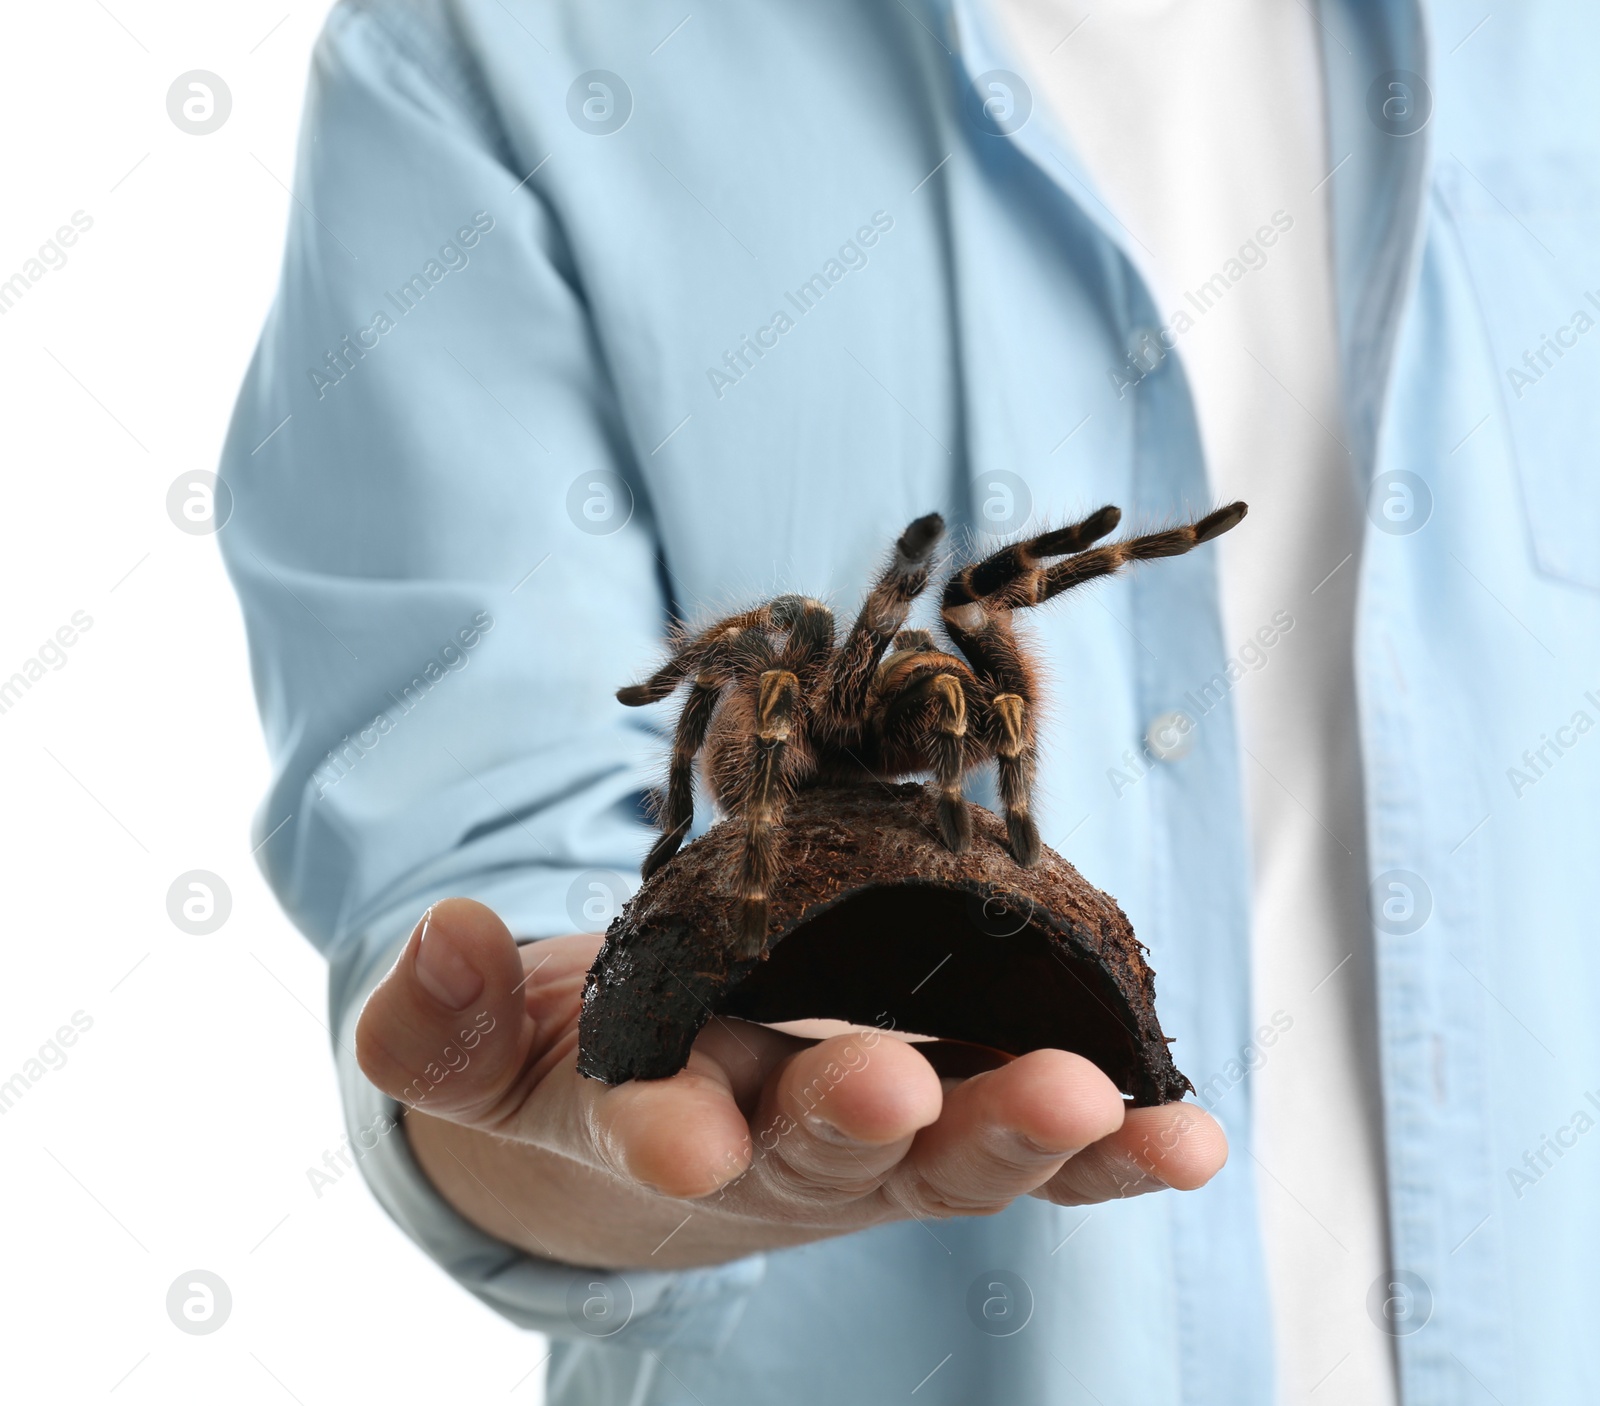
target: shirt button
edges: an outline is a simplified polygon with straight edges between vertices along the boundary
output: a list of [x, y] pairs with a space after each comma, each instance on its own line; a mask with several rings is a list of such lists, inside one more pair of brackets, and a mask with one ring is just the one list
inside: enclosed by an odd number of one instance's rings
[[1181, 711], [1171, 711], [1159, 715], [1149, 724], [1145, 736], [1146, 747], [1151, 755], [1161, 762], [1176, 762], [1187, 756], [1193, 748], [1197, 725], [1190, 716]]
[[1166, 349], [1156, 328], [1145, 326], [1134, 328], [1129, 336], [1127, 346], [1128, 356], [1133, 365], [1146, 374], [1152, 373], [1162, 366], [1166, 358]]

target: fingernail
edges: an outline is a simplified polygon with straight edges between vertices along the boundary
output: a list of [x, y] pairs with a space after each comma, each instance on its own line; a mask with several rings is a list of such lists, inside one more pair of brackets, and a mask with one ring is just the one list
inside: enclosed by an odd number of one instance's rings
[[459, 952], [448, 945], [437, 927], [431, 923], [431, 910], [423, 919], [420, 941], [415, 962], [415, 971], [419, 984], [436, 1000], [451, 1010], [462, 1010], [483, 991], [484, 979]]

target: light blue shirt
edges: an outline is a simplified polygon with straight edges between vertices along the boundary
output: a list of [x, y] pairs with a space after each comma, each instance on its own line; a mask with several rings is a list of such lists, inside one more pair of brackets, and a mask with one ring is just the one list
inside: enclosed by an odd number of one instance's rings
[[[1104, 610], [1065, 601], [1031, 623], [1058, 685], [1043, 743], [1041, 831], [1125, 908], [1151, 952], [1175, 1053], [1230, 1136], [1232, 1160], [1205, 1190], [1072, 1210], [1025, 1199], [995, 1219], [900, 1225], [698, 1272], [604, 1275], [531, 1259], [472, 1230], [429, 1189], [347, 1054], [354, 1012], [427, 901], [457, 892], [483, 899], [529, 938], [577, 929], [650, 843], [638, 798], [662, 771], [664, 721], [617, 707], [611, 693], [657, 656], [667, 622], [798, 589], [852, 605], [893, 533], [933, 508], [977, 534], [1060, 520], [1108, 501], [1147, 521], [1212, 504], [1182, 358], [1128, 376], [1162, 318], [1084, 172], [1041, 106], [1018, 127], [1010, 60], [966, 0], [813, 0], [682, 8], [486, 0], [345, 1], [318, 46], [281, 289], [241, 396], [224, 459], [234, 512], [221, 537], [243, 604], [275, 778], [257, 820], [265, 869], [290, 915], [328, 957], [341, 1073], [368, 1180], [401, 1225], [463, 1284], [515, 1320], [556, 1334], [551, 1400], [713, 1405], [804, 1400], [1266, 1406], [1274, 1390], [1247, 1079], [1229, 1075], [1250, 1043], [1246, 835], [1230, 699], [1206, 710], [1189, 753], [1119, 787], [1124, 752], [1225, 668], [1213, 559], [1202, 552], [1103, 585]], [[1477, 4], [1321, 3], [1346, 434], [1369, 495], [1356, 644], [1400, 1376], [1406, 1403], [1594, 1402], [1593, 1325], [1600, 1316], [1600, 932], [1600, 89], [1584, 72], [1600, 45], [1600, 10], [1548, 2], [1496, 13], [1468, 44]], [[1432, 99], [1427, 125], [1407, 136], [1392, 82]]]

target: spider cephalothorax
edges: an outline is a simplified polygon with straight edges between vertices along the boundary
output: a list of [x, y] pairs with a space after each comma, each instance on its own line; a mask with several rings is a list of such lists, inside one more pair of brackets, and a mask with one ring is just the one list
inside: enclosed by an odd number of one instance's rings
[[1066, 589], [1115, 572], [1129, 562], [1180, 555], [1236, 526], [1247, 510], [1241, 501], [1178, 527], [1091, 547], [1120, 522], [1120, 509], [1110, 505], [1074, 524], [1011, 545], [950, 575], [944, 589], [940, 618], [957, 654], [940, 649], [928, 631], [902, 629], [912, 603], [928, 585], [931, 555], [945, 528], [937, 513], [918, 518], [902, 534], [842, 644], [837, 641], [832, 613], [818, 601], [789, 594], [682, 636], [668, 661], [644, 683], [619, 689], [618, 700], [630, 707], [662, 700], [692, 679], [678, 722], [658, 838], [642, 868], [646, 879], [676, 853], [693, 821], [693, 759], [704, 750], [703, 775], [716, 802], [746, 825], [737, 891], [742, 903], [743, 956], [763, 954], [785, 802], [797, 788], [821, 782], [889, 780], [930, 771], [939, 790], [938, 818], [944, 844], [959, 853], [971, 844], [971, 820], [961, 788], [965, 771], [994, 759], [1011, 854], [1024, 867], [1037, 862], [1041, 842], [1029, 808], [1037, 755], [1037, 675], [1010, 622], [1013, 610], [1043, 603]]

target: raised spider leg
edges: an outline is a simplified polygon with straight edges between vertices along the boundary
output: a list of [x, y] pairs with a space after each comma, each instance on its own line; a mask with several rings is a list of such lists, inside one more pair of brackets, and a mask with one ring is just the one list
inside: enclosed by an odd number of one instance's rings
[[1108, 504], [1080, 521], [1005, 547], [955, 573], [946, 584], [943, 603], [947, 608], [1002, 595], [1008, 600], [1020, 593], [1024, 601], [1032, 597], [1025, 587], [1037, 577], [1041, 561], [1081, 551], [1114, 529], [1121, 520], [1120, 508]]
[[1001, 551], [955, 575], [946, 586], [941, 613], [949, 635], [981, 678], [994, 687], [989, 738], [996, 756], [1010, 849], [1020, 864], [1032, 865], [1041, 853], [1037, 828], [1031, 816], [1031, 792], [1037, 765], [1037, 724], [1033, 714], [1037, 692], [1033, 670], [1010, 626], [1011, 610], [1041, 603], [1071, 587], [1112, 573], [1131, 562], [1181, 554], [1231, 529], [1246, 515], [1246, 504], [1237, 501], [1188, 525], [1083, 550], [1052, 566], [1039, 567], [1036, 558], [1071, 550], [1070, 543], [1092, 543], [1120, 521], [1120, 510], [1107, 506], [1080, 523]]
[[740, 947], [736, 955], [743, 958], [760, 956], [765, 952], [770, 889], [777, 870], [777, 827], [781, 822], [786, 795], [781, 770], [799, 694], [799, 682], [793, 671], [769, 668], [759, 676], [755, 723], [755, 748], [750, 786], [744, 802], [745, 836], [740, 879], [741, 919]]
[[864, 602], [847, 638], [835, 656], [821, 712], [822, 724], [831, 731], [848, 731], [864, 721], [868, 696], [879, 662], [902, 627], [912, 602], [925, 589], [929, 578], [929, 557], [944, 531], [943, 518], [935, 512], [914, 520], [898, 538], [892, 559], [880, 573]]
[[1229, 505], [1188, 524], [1090, 549], [1044, 570], [1041, 574], [1032, 600], [1014, 602], [1019, 605], [1040, 604], [1067, 590], [1091, 580], [1113, 574], [1129, 563], [1180, 555], [1232, 529], [1247, 514], [1247, 505], [1241, 501]]

